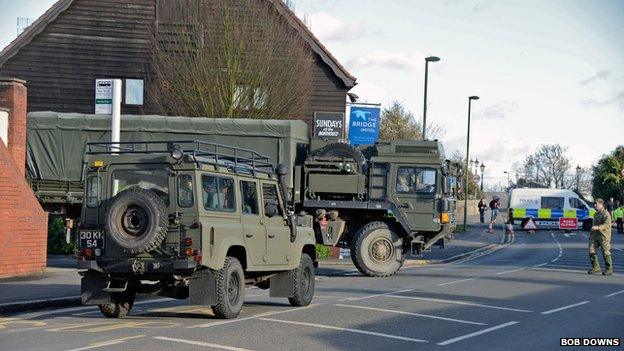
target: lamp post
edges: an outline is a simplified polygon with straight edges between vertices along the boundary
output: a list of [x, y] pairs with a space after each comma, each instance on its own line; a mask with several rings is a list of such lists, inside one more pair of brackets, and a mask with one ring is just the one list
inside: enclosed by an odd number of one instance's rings
[[466, 160], [465, 166], [466, 170], [464, 177], [464, 187], [465, 191], [464, 195], [465, 197], [464, 212], [464, 229], [468, 228], [467, 227], [467, 214], [468, 192], [468, 179], [467, 179], [469, 175], [468, 170], [469, 151], [470, 139], [470, 131], [471, 109], [471, 104], [473, 100], [477, 100], [480, 98], [477, 96], [470, 96], [468, 99], [468, 114], [467, 137]]
[[423, 140], [426, 140], [426, 126], [427, 122], [426, 118], [427, 112], [427, 105], [428, 71], [428, 66], [429, 62], [437, 62], [441, 59], [440, 58], [435, 56], [430, 56], [425, 58], [425, 70], [424, 93], [423, 117], [422, 136]]
[[484, 171], [485, 167], [483, 163], [483, 161], [480, 166], [481, 176], [481, 183], [480, 188], [482, 193], [483, 193], [484, 187]]
[[478, 174], [478, 171], [479, 161], [476, 157], [474, 167], [474, 174]]
[[579, 164], [578, 166], [577, 164], [576, 171], [576, 188], [577, 192], [580, 192], [580, 177], [582, 169]]
[[509, 186], [511, 182], [510, 177], [510, 173], [507, 171], [502, 172], [507, 175], [507, 179], [508, 181], [507, 186]]

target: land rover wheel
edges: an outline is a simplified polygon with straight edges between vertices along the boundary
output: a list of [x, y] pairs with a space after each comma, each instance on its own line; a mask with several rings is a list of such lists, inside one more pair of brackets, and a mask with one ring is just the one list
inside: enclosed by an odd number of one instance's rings
[[159, 195], [152, 191], [136, 187], [123, 191], [114, 197], [106, 213], [105, 222], [106, 233], [111, 240], [125, 251], [134, 254], [153, 251], [163, 241], [167, 233], [168, 225], [168, 219], [165, 203]]
[[405, 259], [402, 248], [403, 240], [396, 231], [386, 223], [382, 222], [371, 222], [362, 227], [356, 234], [351, 243], [351, 257], [354, 264], [359, 271], [367, 276], [378, 277], [384, 277], [394, 275], [401, 267]]
[[315, 286], [315, 276], [313, 262], [309, 254], [303, 253], [300, 262], [299, 267], [293, 271], [293, 286], [294, 296], [288, 299], [290, 304], [293, 306], [308, 306], [311, 302], [313, 298]]
[[132, 308], [135, 300], [136, 294], [135, 290], [122, 293], [115, 293], [111, 296], [114, 302], [107, 304], [102, 304], [98, 305], [100, 311], [105, 317], [110, 318], [122, 318], [126, 317]]
[[245, 288], [245, 280], [242, 266], [236, 257], [227, 257], [224, 266], [219, 270], [214, 272], [217, 284], [216, 298], [217, 302], [212, 307], [213, 312], [217, 318], [228, 319], [237, 317], [241, 310], [243, 305]]

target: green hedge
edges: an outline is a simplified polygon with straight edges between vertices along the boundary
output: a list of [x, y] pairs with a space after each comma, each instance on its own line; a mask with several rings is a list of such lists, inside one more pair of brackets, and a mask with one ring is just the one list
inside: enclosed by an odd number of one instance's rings
[[330, 251], [329, 247], [324, 245], [318, 244], [316, 244], [316, 251], [317, 259], [325, 259], [329, 257]]
[[62, 218], [55, 218], [49, 226], [48, 231], [48, 254], [74, 254], [75, 249], [73, 244], [66, 244], [66, 230], [64, 222]]

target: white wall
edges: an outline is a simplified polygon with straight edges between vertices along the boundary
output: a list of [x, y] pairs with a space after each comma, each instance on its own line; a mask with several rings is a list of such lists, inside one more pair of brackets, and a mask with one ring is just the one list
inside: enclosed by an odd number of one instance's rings
[[5, 111], [0, 110], [0, 140], [4, 141], [5, 146], [8, 146], [8, 113]]

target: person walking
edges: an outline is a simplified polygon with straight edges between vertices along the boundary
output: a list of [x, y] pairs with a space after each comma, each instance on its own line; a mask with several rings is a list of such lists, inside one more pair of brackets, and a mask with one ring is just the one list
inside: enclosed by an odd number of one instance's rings
[[484, 204], [484, 199], [480, 199], [480, 201], [478, 204], [478, 209], [480, 216], [480, 223], [483, 224], [484, 224], [484, 215], [487, 207], [485, 203]]
[[500, 201], [498, 198], [494, 198], [490, 201], [489, 206], [491, 210], [491, 218], [490, 223], [492, 224], [496, 221], [499, 211]]
[[617, 231], [617, 233], [622, 234], [624, 234], [624, 206], [619, 205], [619, 201], [616, 201], [616, 207], [613, 212], [613, 219], [616, 223]]
[[590, 261], [592, 268], [588, 270], [588, 274], [593, 274], [600, 273], [601, 271], [596, 251], [601, 247], [606, 269], [601, 273], [604, 275], [613, 275], [613, 270], [612, 259], [610, 250], [611, 232], [611, 216], [604, 206], [604, 200], [600, 198], [596, 198], [595, 203], [596, 212], [593, 219], [593, 225], [590, 230], [589, 243], [588, 248]]

